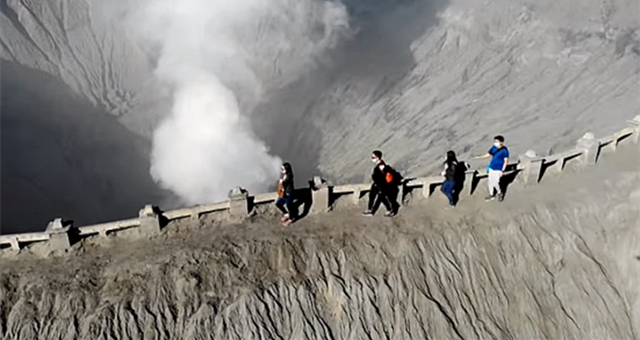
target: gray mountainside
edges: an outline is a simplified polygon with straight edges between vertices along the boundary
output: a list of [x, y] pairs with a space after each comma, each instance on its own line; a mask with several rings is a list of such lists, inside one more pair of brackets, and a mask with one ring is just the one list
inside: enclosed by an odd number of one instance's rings
[[[640, 53], [640, 3], [630, 0], [588, 1], [495, 1], [455, 0], [426, 2], [406, 1], [369, 15], [354, 22], [360, 33], [337, 48], [330, 65], [320, 66], [272, 95], [253, 112], [256, 134], [266, 140], [274, 152], [290, 160], [299, 160], [305, 173], [320, 170], [333, 180], [360, 179], [365, 170], [360, 159], [374, 145], [388, 151], [390, 160], [414, 175], [433, 170], [433, 163], [447, 147], [466, 155], [483, 150], [488, 136], [504, 132], [513, 150], [522, 153], [528, 148], [544, 153], [571, 145], [588, 129], [599, 135], [612, 132], [617, 123], [634, 116], [640, 107], [639, 91]], [[0, 16], [0, 57], [60, 76], [74, 90], [117, 115], [131, 129], [148, 136], [166, 109], [166, 102], [158, 102], [162, 92], [152, 79], [153, 60], [148, 53], [130, 41], [120, 24], [101, 15], [109, 6], [83, 1], [24, 1], [3, 1]], [[369, 8], [366, 2], [350, 1], [354, 11]], [[296, 132], [282, 136], [282, 123]]]
[[[385, 7], [375, 2], [347, 1], [353, 12], [353, 24], [359, 33], [339, 46], [326, 64], [321, 64], [279, 90], [272, 90], [272, 95], [251, 113], [257, 135], [263, 138], [276, 154], [302, 164], [299, 170], [306, 176], [317, 169], [333, 180], [360, 179], [366, 169], [360, 160], [373, 145], [387, 151], [391, 161], [415, 175], [433, 170], [433, 162], [449, 147], [466, 156], [471, 152], [482, 152], [491, 135], [503, 133], [514, 151], [522, 153], [531, 147], [542, 154], [571, 145], [588, 129], [599, 135], [611, 132], [619, 122], [634, 116], [640, 106], [637, 99], [640, 65], [639, 4], [632, 0], [584, 1], [510, 1], [441, 0], [435, 1], [396, 1]], [[0, 57], [60, 76], [71, 88], [114, 114], [131, 129], [148, 137], [159, 119], [166, 114], [167, 106], [161, 87], [152, 80], [153, 57], [129, 39], [121, 24], [112, 18], [118, 6], [81, 0], [69, 1], [8, 0], [2, 2]], [[282, 135], [283, 128], [293, 128], [293, 133]]]

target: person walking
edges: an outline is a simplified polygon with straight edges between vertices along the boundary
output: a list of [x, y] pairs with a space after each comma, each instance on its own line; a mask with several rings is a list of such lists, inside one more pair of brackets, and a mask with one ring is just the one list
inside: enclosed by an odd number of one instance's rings
[[504, 194], [501, 189], [500, 185], [500, 181], [509, 163], [509, 150], [504, 144], [504, 137], [500, 135], [494, 137], [494, 144], [486, 154], [482, 156], [475, 157], [475, 159], [482, 159], [491, 158], [488, 168], [489, 169], [488, 178], [488, 182], [489, 196], [486, 197], [486, 200], [493, 200], [496, 196], [501, 203], [504, 199]]
[[284, 226], [288, 226], [296, 220], [297, 212], [293, 203], [294, 182], [294, 178], [292, 168], [288, 162], [283, 163], [281, 168], [283, 176], [279, 181], [278, 188], [278, 198], [275, 204], [278, 209], [283, 213], [282, 219], [281, 220]]
[[401, 175], [390, 166], [386, 164], [382, 158], [382, 152], [378, 150], [372, 151], [372, 161], [375, 165], [371, 176], [373, 181], [369, 194], [368, 209], [362, 214], [366, 216], [372, 216], [378, 208], [381, 202], [387, 210], [385, 216], [391, 217], [396, 215], [400, 206], [396, 199], [398, 191], [398, 184], [401, 179]]
[[446, 159], [443, 164], [444, 164], [444, 168], [441, 174], [445, 179], [441, 187], [441, 190], [445, 195], [448, 198], [450, 206], [454, 207], [457, 203], [459, 196], [460, 184], [460, 175], [463, 165], [459, 163], [457, 159], [454, 151], [448, 151], [446, 155]]

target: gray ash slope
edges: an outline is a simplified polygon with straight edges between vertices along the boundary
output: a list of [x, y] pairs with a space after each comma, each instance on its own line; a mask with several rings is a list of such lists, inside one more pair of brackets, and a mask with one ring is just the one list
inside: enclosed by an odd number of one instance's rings
[[35, 246], [14, 258], [2, 258], [0, 269], [0, 334], [6, 339], [555, 339], [637, 339], [640, 333], [640, 294], [636, 280], [640, 275], [639, 231], [640, 171], [637, 145], [630, 145], [614, 155], [606, 154], [598, 165], [574, 174], [570, 169], [530, 189], [513, 185], [505, 202], [483, 202], [480, 195], [464, 198], [454, 212], [443, 210], [445, 199], [438, 196], [427, 205], [410, 205], [395, 219], [361, 217], [353, 207], [303, 219], [293, 228], [282, 228], [270, 217], [261, 217], [239, 226], [214, 220], [172, 222], [156, 239], [133, 242], [115, 239], [78, 244], [62, 258], [39, 260]]
[[[434, 170], [433, 162], [449, 147], [465, 155], [483, 151], [490, 136], [499, 133], [505, 134], [514, 151], [522, 153], [531, 147], [542, 154], [567, 147], [589, 129], [599, 135], [612, 132], [618, 123], [634, 116], [640, 106], [637, 96], [640, 65], [639, 4], [632, 0], [580, 1], [492, 1], [454, 0], [450, 1], [345, 1], [358, 34], [346, 40], [317, 66], [297, 79], [279, 80], [285, 87], [272, 88], [267, 102], [257, 106], [251, 115], [256, 134], [265, 140], [275, 153], [300, 165], [300, 176], [305, 177], [318, 170], [335, 181], [359, 180], [368, 166], [360, 161], [373, 146], [387, 151], [391, 161], [410, 173], [419, 174]], [[152, 79], [154, 61], [145, 50], [131, 42], [118, 21], [108, 20], [101, 13], [117, 6], [104, 6], [102, 2], [68, 1], [3, 0], [0, 56], [60, 76], [71, 88], [119, 117], [120, 121], [133, 130], [149, 137], [155, 125], [167, 112], [160, 88]], [[283, 134], [282, 121], [292, 133]], [[275, 79], [275, 73], [265, 78]]]

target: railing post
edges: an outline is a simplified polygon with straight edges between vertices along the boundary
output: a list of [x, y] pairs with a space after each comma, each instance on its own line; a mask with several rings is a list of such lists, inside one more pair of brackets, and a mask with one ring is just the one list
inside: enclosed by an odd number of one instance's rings
[[64, 226], [61, 218], [57, 218], [50, 222], [45, 230], [45, 234], [49, 235], [49, 244], [52, 250], [66, 250], [71, 247], [72, 243], [70, 236], [70, 231], [72, 227], [70, 223]]
[[536, 158], [537, 156], [534, 150], [529, 150], [523, 155], [519, 156], [519, 160], [523, 167], [524, 168], [522, 176], [525, 186], [538, 183], [541, 179], [542, 165], [544, 161], [544, 158]]
[[[422, 197], [429, 199], [434, 194], [431, 190], [431, 186], [436, 184], [437, 182], [432, 179], [434, 178], [429, 177], [428, 178], [423, 181], [425, 182], [422, 182]], [[432, 190], [435, 191], [435, 190], [436, 189]]]
[[428, 199], [430, 195], [430, 184], [426, 182], [423, 182], [422, 193], [423, 198]]
[[[564, 169], [565, 165], [565, 159], [564, 157], [560, 157], [554, 162], [552, 161], [547, 164], [546, 158], [544, 162], [543, 160], [544, 173], [543, 175], [548, 173], [551, 174], [557, 174], [561, 173]], [[552, 156], [550, 155], [550, 157], [554, 157]]]
[[197, 212], [192, 214], [189, 217], [190, 221], [194, 222], [198, 222], [200, 219], [200, 213]]
[[314, 176], [312, 183], [312, 212], [316, 213], [319, 212], [327, 212], [330, 208], [330, 199], [332, 192], [332, 187], [324, 180], [318, 176]]
[[640, 140], [640, 115], [638, 115], [634, 117], [634, 119], [628, 121], [628, 122], [633, 130], [633, 133], [631, 137], [630, 137], [634, 143], [638, 143]]
[[146, 206], [139, 211], [139, 215], [140, 225], [139, 230], [144, 234], [149, 236], [154, 235], [160, 233], [161, 229], [160, 220], [160, 215], [158, 207], [150, 205], [144, 205]]
[[17, 237], [10, 239], [10, 241], [11, 249], [19, 251], [20, 250], [20, 246], [19, 241]]
[[[424, 180], [423, 184], [422, 193], [424, 198], [428, 199], [432, 197], [433, 192], [431, 191], [431, 187], [437, 183], [442, 182], [440, 179], [440, 181], [435, 179], [435, 177], [430, 177]], [[436, 189], [432, 190], [435, 191], [435, 190]]]
[[432, 182], [428, 181], [424, 181], [426, 182], [423, 182], [422, 192], [423, 198], [427, 199], [430, 198], [431, 194], [431, 188]]
[[240, 187], [237, 187], [229, 191], [228, 195], [230, 206], [230, 215], [235, 218], [244, 218], [248, 215], [249, 211], [249, 199], [248, 201], [249, 194], [246, 190]]
[[356, 205], [359, 204], [361, 194], [361, 190], [359, 189], [354, 189], [353, 196], [353, 201]]
[[[583, 160], [586, 164], [591, 165], [596, 164], [599, 154], [600, 145], [599, 141], [595, 140], [594, 134], [590, 132], [586, 132], [582, 138], [578, 140], [577, 144], [577, 148], [584, 151], [583, 155], [581, 156]], [[563, 162], [565, 160], [558, 160]]]

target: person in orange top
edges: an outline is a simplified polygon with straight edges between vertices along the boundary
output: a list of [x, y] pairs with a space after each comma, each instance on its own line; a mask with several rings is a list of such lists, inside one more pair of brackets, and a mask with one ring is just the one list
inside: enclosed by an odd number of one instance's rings
[[283, 214], [282, 221], [283, 225], [287, 226], [294, 222], [297, 216], [297, 211], [293, 203], [294, 183], [294, 178], [292, 168], [289, 163], [285, 162], [282, 166], [283, 177], [279, 180], [278, 189], [278, 198], [276, 201], [276, 206]]

